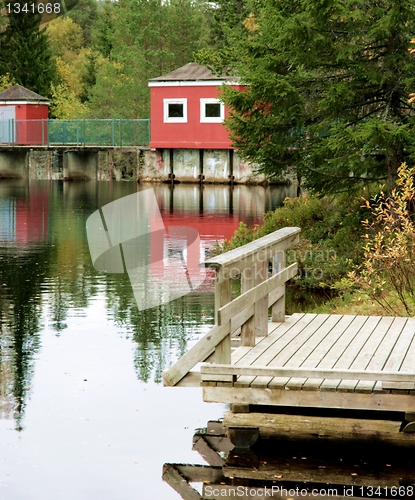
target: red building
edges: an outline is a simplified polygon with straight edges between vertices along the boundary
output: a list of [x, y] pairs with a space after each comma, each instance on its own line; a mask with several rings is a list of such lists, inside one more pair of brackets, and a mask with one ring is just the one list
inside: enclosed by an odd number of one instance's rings
[[195, 63], [190, 63], [165, 75], [149, 80], [151, 99], [151, 137], [150, 148], [220, 149], [232, 149], [231, 143], [223, 123], [227, 113], [225, 106], [219, 100], [221, 84], [228, 84], [236, 88], [240, 88], [237, 77], [216, 76], [208, 69]]
[[194, 63], [190, 63], [167, 74], [150, 80], [149, 82], [151, 101], [151, 134], [150, 147], [156, 150], [156, 162], [150, 177], [162, 180], [172, 179], [183, 182], [228, 182], [235, 178], [234, 153], [229, 136], [223, 122], [229, 112], [220, 100], [221, 86], [226, 84], [238, 89], [242, 89], [238, 77], [223, 75], [218, 77], [205, 67]]
[[30, 145], [40, 145], [48, 143], [48, 114], [49, 100], [19, 85], [14, 86], [0, 93], [0, 143], [7, 144]]

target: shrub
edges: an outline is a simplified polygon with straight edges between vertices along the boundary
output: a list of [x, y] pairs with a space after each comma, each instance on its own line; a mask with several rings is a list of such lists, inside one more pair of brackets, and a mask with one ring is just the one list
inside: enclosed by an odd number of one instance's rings
[[365, 206], [371, 210], [374, 221], [364, 220], [363, 225], [366, 230], [363, 262], [357, 271], [352, 271], [348, 277], [379, 304], [388, 312], [394, 314], [399, 314], [399, 305], [403, 306], [408, 315], [413, 315], [415, 308], [415, 225], [413, 219], [415, 200], [415, 191], [414, 182], [415, 168], [408, 168], [406, 164], [402, 164], [399, 169], [396, 187], [387, 199], [383, 193], [371, 202], [366, 199]]
[[286, 198], [283, 206], [265, 214], [263, 225], [249, 228], [242, 222], [232, 239], [224, 242], [222, 246], [218, 246], [216, 253], [230, 250], [284, 227], [293, 226], [301, 228], [301, 235], [300, 244], [295, 248], [287, 252], [287, 263], [297, 261], [299, 266], [299, 275], [296, 283], [307, 289], [329, 289], [334, 287], [336, 283], [341, 282], [362, 258], [362, 242], [361, 235], [364, 231], [360, 223], [361, 219], [366, 216], [370, 217], [370, 211], [366, 206], [361, 207], [360, 197], [353, 200], [346, 196], [328, 197], [317, 197], [305, 195], [298, 198]]

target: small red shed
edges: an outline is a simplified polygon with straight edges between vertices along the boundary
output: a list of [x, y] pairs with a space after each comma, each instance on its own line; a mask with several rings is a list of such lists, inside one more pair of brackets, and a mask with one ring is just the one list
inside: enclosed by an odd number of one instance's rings
[[222, 84], [228, 84], [237, 89], [242, 88], [237, 77], [233, 76], [217, 76], [205, 67], [195, 63], [190, 63], [165, 75], [149, 80], [151, 100], [151, 135], [150, 148], [167, 149], [211, 149], [215, 150], [232, 149], [231, 142], [223, 123], [227, 113], [227, 109], [219, 100], [220, 88]]
[[0, 143], [7, 144], [32, 145], [42, 145], [48, 143], [48, 116], [49, 100], [30, 90], [17, 84], [0, 93]]

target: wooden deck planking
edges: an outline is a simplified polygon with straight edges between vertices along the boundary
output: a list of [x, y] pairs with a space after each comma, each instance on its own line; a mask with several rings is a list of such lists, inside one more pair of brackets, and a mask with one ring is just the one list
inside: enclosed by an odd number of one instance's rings
[[234, 350], [235, 351], [231, 353], [231, 364], [234, 365], [238, 363], [240, 359], [246, 355], [252, 348], [253, 347], [245, 346], [239, 346], [238, 348]]
[[[339, 356], [336, 362], [332, 366], [332, 368], [341, 369], [349, 369], [351, 365], [376, 327], [380, 320], [380, 317], [363, 317], [364, 321], [359, 325], [361, 317], [356, 317], [356, 319], [353, 323], [357, 328], [356, 332], [350, 340], [348, 344], [342, 352], [340, 352], [343, 347], [342, 345], [338, 352], [337, 344], [334, 344], [332, 352]], [[335, 391], [343, 380], [327, 379], [320, 385], [320, 390], [328, 390]]]
[[415, 318], [408, 318], [390, 354], [384, 367], [384, 371], [399, 371], [413, 339], [414, 335]]
[[[351, 342], [365, 322], [368, 317], [356, 316], [348, 316], [343, 317], [347, 320], [343, 323], [339, 322], [338, 327], [346, 327], [335, 338], [331, 339], [331, 343], [326, 346], [327, 350], [321, 354], [322, 356], [319, 361], [315, 364], [314, 368], [332, 368]], [[326, 381], [322, 379], [310, 378], [303, 384], [303, 389], [308, 391], [319, 390]], [[339, 382], [335, 385], [337, 386]]]
[[[332, 345], [333, 338], [333, 334], [338, 336], [343, 331], [338, 326], [342, 321], [344, 317], [340, 315], [331, 315], [316, 334], [315, 338], [316, 342], [314, 342], [309, 346], [310, 342], [308, 342], [296, 352], [294, 356], [288, 361], [287, 366], [296, 366], [304, 368], [314, 368], [320, 360], [322, 355], [326, 352], [325, 344], [327, 346]], [[286, 388], [290, 390], [300, 390], [308, 379], [296, 377], [289, 380], [286, 385]], [[345, 322], [349, 323], [351, 319], [345, 318]], [[311, 345], [312, 349], [308, 349]]]
[[[412, 341], [404, 358], [404, 359], [400, 368], [401, 371], [408, 371], [415, 368], [415, 334], [412, 339]], [[410, 321], [414, 331], [415, 333], [415, 325], [412, 318], [408, 322]]]
[[[332, 315], [326, 318], [326, 319], [319, 329], [315, 333], [312, 338], [307, 339], [305, 343], [296, 351], [286, 363], [286, 366], [301, 366], [305, 359], [309, 357], [311, 353], [315, 351], [320, 343], [332, 330], [334, 325], [333, 323], [337, 324], [341, 317]], [[274, 377], [268, 381], [268, 387], [273, 388], [279, 388], [286, 387], [287, 389], [300, 388], [306, 379], [292, 378]]]
[[[394, 318], [392, 323], [381, 341], [376, 348], [370, 361], [366, 367], [366, 370], [383, 370], [390, 353], [407, 321], [407, 318]], [[382, 388], [381, 384], [377, 384], [376, 382], [364, 381], [359, 381], [355, 388], [355, 392], [367, 393], [376, 392], [381, 392]]]
[[[251, 365], [262, 353], [266, 349], [278, 341], [291, 331], [291, 335], [293, 335], [292, 327], [296, 327], [300, 322], [300, 325], [306, 325], [311, 319], [304, 319], [306, 315], [302, 314], [294, 314], [283, 323], [278, 324], [275, 329], [275, 324], [270, 323], [270, 332], [268, 336], [261, 339], [245, 356], [241, 357], [236, 364], [247, 366]], [[255, 377], [249, 376], [239, 376], [234, 385], [241, 387], [249, 387]], [[288, 336], [284, 338], [284, 342], [288, 341], [290, 337]], [[317, 315], [310, 315], [314, 317]]]
[[[322, 325], [328, 319], [329, 315], [304, 315], [304, 322], [307, 322], [306, 326], [303, 328], [299, 321], [292, 329], [289, 341], [283, 345], [279, 343], [274, 343], [265, 350], [251, 365], [269, 366], [284, 366], [287, 360], [289, 360], [297, 350], [309, 340], [313, 338], [316, 333]], [[255, 377], [250, 385], [253, 387], [267, 387], [269, 383], [273, 380], [273, 377]], [[284, 386], [290, 378], [278, 378], [274, 377], [274, 386], [278, 383]], [[285, 341], [289, 338], [285, 336]]]
[[[291, 334], [291, 339], [284, 346], [278, 343], [272, 345], [259, 356], [252, 365], [268, 366], [284, 366], [287, 361], [293, 356], [295, 352], [309, 340], [312, 339], [321, 327], [329, 317], [329, 315], [305, 315], [303, 320], [307, 321], [307, 325], [303, 329], [299, 321], [291, 331], [298, 333], [295, 335]], [[252, 387], [265, 387], [272, 381], [272, 387], [284, 385], [290, 380], [284, 377], [256, 377], [251, 384]]]
[[[338, 315], [331, 316], [339, 320], [325, 337], [301, 364], [301, 368], [314, 368], [319, 366], [327, 352], [332, 346], [344, 333], [355, 318], [355, 316], [353, 315], [340, 316]], [[289, 388], [292, 389], [317, 390], [324, 379], [310, 379], [291, 379], [289, 383]]]
[[[269, 323], [269, 336], [260, 338], [255, 347], [241, 346], [232, 353], [232, 364], [239, 366], [256, 366], [307, 368], [396, 371], [405, 366], [409, 372], [415, 364], [415, 319], [384, 317], [301, 314], [295, 314], [282, 323]], [[382, 389], [382, 383], [358, 380], [336, 379], [317, 379], [301, 377], [280, 377], [239, 375], [233, 385], [237, 388], [308, 390], [369, 393], [374, 392], [391, 393], [388, 389]], [[400, 387], [410, 382], [387, 382], [394, 386], [396, 393], [409, 394], [408, 390], [415, 387]]]
[[[406, 323], [385, 365], [384, 370], [387, 371], [397, 371], [401, 370], [402, 365], [410, 347], [414, 337], [415, 325], [415, 318], [408, 318]], [[407, 390], [414, 389], [414, 384], [392, 382], [394, 383], [383, 382], [381, 386], [385, 389], [400, 390]], [[411, 367], [415, 366], [413, 363]]]
[[[303, 319], [307, 316], [304, 314], [299, 314], [295, 313], [284, 322], [276, 324], [274, 323], [269, 323], [269, 335], [262, 338], [255, 346], [251, 348], [249, 353], [239, 360], [238, 364], [251, 365], [263, 351], [278, 340], [297, 324], [299, 321], [303, 321], [306, 325], [311, 319]], [[314, 313], [313, 317], [316, 317]]]
[[[391, 325], [394, 319], [393, 317], [381, 317], [380, 320], [353, 362], [350, 366], [350, 369], [357, 370], [363, 370], [367, 369], [369, 363], [378, 346], [382, 341]], [[338, 391], [349, 392], [354, 392], [359, 382], [355, 380], [342, 380], [338, 387]], [[376, 384], [374, 380], [372, 384]]]
[[[415, 365], [415, 320], [409, 321], [405, 318], [296, 314], [283, 323], [269, 325], [271, 332], [267, 337], [263, 338], [252, 348], [242, 346], [234, 352], [232, 363], [241, 366], [277, 366], [311, 368], [329, 368], [362, 370], [387, 369], [393, 372], [403, 364], [403, 360], [407, 356], [407, 369]], [[234, 383], [235, 387], [243, 387], [300, 390], [322, 390], [346, 392], [390, 392], [382, 389], [382, 383], [352, 380], [276, 377], [240, 375]], [[394, 382], [399, 390], [398, 383]]]

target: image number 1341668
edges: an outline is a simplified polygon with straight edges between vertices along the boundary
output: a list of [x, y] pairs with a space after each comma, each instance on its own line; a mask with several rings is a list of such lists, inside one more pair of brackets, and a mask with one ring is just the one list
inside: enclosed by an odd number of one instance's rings
[[13, 13], [18, 14], [20, 13], [25, 14], [33, 13], [34, 14], [53, 14], [57, 15], [61, 14], [62, 7], [60, 3], [45, 3], [41, 2], [37, 3], [21, 3], [18, 2], [14, 3], [10, 3], [6, 4], [7, 14]]

